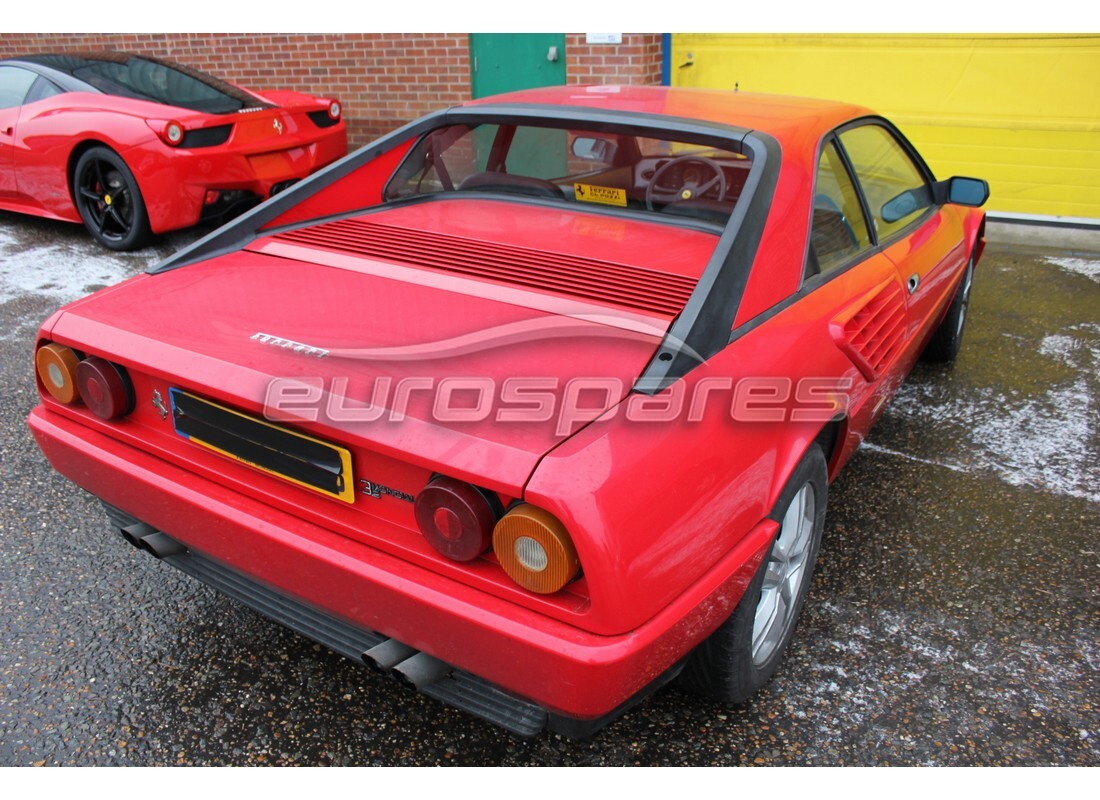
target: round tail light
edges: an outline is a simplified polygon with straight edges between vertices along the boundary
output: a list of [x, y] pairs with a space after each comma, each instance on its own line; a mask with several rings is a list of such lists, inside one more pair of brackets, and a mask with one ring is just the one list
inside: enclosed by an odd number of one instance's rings
[[436, 476], [418, 494], [415, 501], [415, 516], [419, 527], [429, 544], [444, 556], [456, 561], [471, 561], [489, 548], [497, 515], [490, 500], [482, 491], [468, 483], [444, 476]]
[[559, 590], [576, 577], [580, 568], [577, 552], [563, 524], [549, 512], [526, 503], [515, 507], [502, 517], [495, 527], [493, 535], [493, 550], [502, 567], [512, 580], [531, 591], [542, 594], [550, 594]]
[[173, 147], [179, 146], [182, 142], [184, 137], [184, 128], [179, 122], [173, 121], [169, 121], [165, 126], [162, 133], [162, 139], [169, 145]]
[[76, 368], [76, 383], [81, 396], [86, 406], [98, 417], [105, 420], [111, 420], [129, 413], [134, 408], [134, 393], [129, 379], [123, 368], [97, 356], [92, 356], [80, 361]]
[[336, 120], [340, 118], [342, 111], [340, 102], [334, 100], [330, 102], [328, 109], [328, 115], [331, 119]]
[[37, 373], [45, 389], [54, 399], [64, 404], [72, 404], [80, 401], [80, 395], [77, 387], [76, 374], [79, 358], [72, 349], [55, 343], [49, 343], [39, 348], [35, 357]]

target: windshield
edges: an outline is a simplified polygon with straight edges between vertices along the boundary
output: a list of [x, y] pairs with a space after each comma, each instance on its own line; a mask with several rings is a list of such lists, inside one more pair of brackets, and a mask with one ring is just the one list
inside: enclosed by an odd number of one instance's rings
[[751, 163], [748, 157], [736, 152], [669, 139], [645, 137], [605, 131], [577, 130], [519, 125], [483, 124], [475, 126], [454, 125], [436, 129], [421, 138], [387, 187], [387, 201], [454, 191], [522, 195], [589, 206], [681, 215], [724, 225], [744, 187]]

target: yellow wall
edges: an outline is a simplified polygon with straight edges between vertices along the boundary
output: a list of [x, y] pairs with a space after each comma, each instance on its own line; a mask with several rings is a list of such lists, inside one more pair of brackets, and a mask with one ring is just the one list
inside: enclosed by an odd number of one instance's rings
[[863, 104], [893, 120], [919, 149], [939, 179], [957, 174], [987, 178], [993, 192], [987, 210], [1021, 214], [1100, 219], [1100, 35], [797, 35], [673, 34], [671, 52], [671, 85], [733, 89], [827, 98]]

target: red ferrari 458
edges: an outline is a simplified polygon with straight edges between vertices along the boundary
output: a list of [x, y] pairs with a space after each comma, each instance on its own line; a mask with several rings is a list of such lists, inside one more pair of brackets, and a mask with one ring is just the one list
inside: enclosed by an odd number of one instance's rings
[[983, 249], [985, 181], [969, 178], [938, 179], [893, 124], [861, 107], [807, 99], [652, 87], [560, 87], [507, 95], [434, 113], [337, 162], [137, 277], [62, 308], [41, 326], [36, 357], [41, 403], [29, 417], [34, 436], [55, 468], [98, 497], [125, 540], [335, 650], [516, 733], [588, 734], [672, 679], [723, 703], [743, 702], [775, 673], [794, 632], [818, 554], [830, 481], [853, 454], [918, 357], [950, 361], [960, 348], [974, 270]]
[[0, 61], [0, 209], [75, 222], [82, 222], [100, 243], [113, 250], [133, 250], [147, 243], [151, 235], [194, 225], [202, 219], [223, 219], [271, 196], [347, 153], [346, 132], [339, 101], [287, 91], [250, 92], [185, 66], [145, 56], [108, 52], [84, 54], [36, 55]]

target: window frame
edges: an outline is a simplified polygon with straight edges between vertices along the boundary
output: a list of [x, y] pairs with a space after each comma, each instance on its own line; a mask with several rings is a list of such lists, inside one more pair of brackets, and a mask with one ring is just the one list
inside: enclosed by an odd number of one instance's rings
[[[851, 269], [873, 255], [881, 252], [912, 233], [942, 208], [943, 203], [938, 201], [935, 189], [936, 179], [930, 168], [912, 144], [896, 126], [883, 117], [872, 115], [853, 119], [833, 129], [823, 136], [818, 144], [815, 155], [804, 259], [802, 285], [796, 296], [816, 288]], [[843, 132], [869, 125], [875, 125], [885, 130], [916, 167], [928, 188], [933, 202], [904, 226], [880, 239], [879, 232], [872, 223], [873, 219], [863, 186], [840, 137]], [[855, 188], [868, 229], [871, 245], [857, 252], [828, 272], [811, 271], [811, 266], [816, 265], [816, 258], [811, 259], [811, 237], [813, 218], [812, 198], [816, 196], [819, 164], [828, 144], [833, 141]]]
[[[846, 270], [852, 263], [860, 260], [877, 246], [877, 239], [864, 195], [856, 178], [853, 166], [837, 135], [837, 131], [831, 131], [823, 140], [818, 149], [811, 199], [810, 216], [810, 224], [807, 237], [807, 255], [803, 271], [803, 281], [816, 276], [827, 276]], [[844, 172], [855, 194], [868, 239], [868, 245], [860, 248], [826, 272], [821, 269], [820, 261], [812, 246], [814, 206], [818, 193], [818, 181], [824, 156], [830, 146], [834, 147]], [[811, 265], [814, 269], [810, 272]]]

